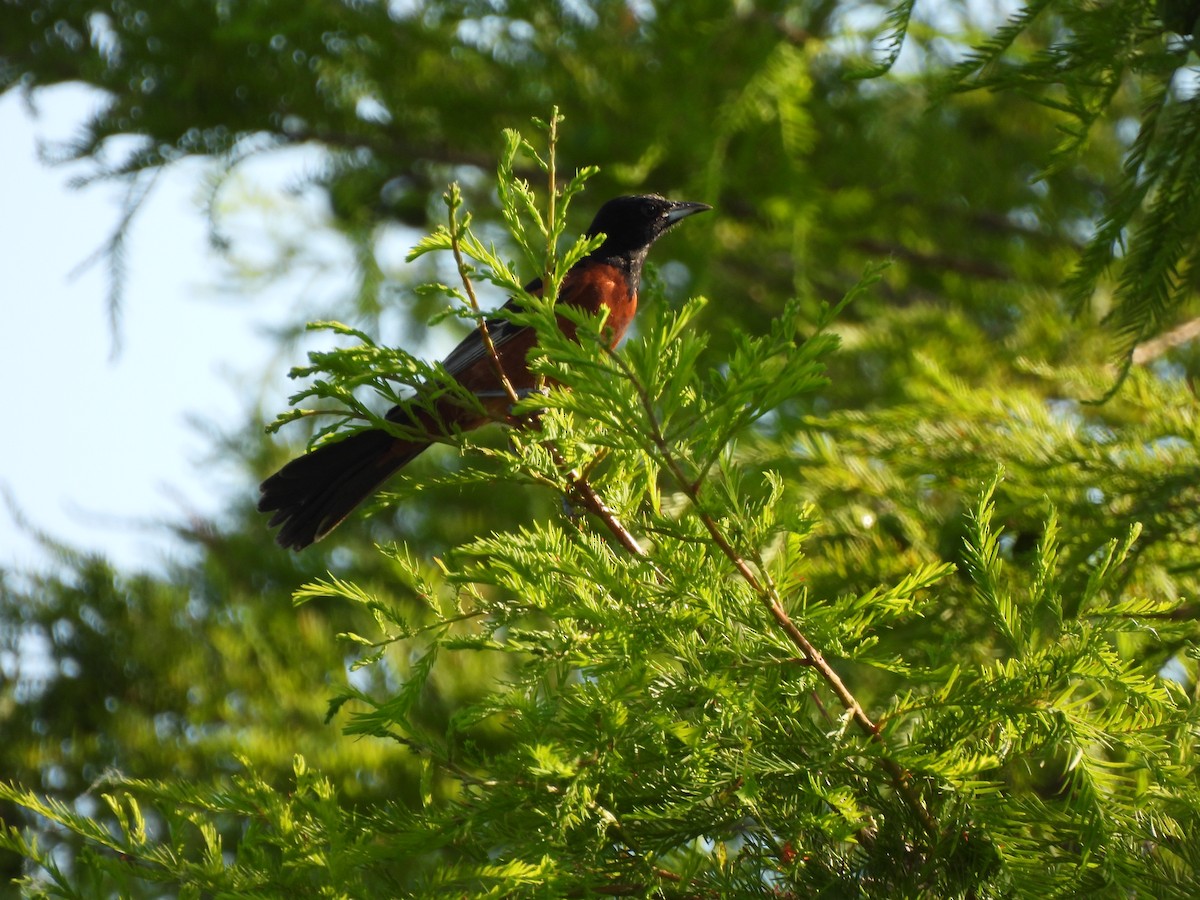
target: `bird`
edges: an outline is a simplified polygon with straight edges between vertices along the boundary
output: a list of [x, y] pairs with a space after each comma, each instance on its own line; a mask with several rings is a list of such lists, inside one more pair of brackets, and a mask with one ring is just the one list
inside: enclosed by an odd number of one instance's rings
[[[259, 511], [272, 514], [268, 527], [280, 527], [275, 539], [284, 548], [299, 551], [322, 539], [397, 472], [443, 435], [475, 428], [504, 415], [510, 400], [497, 373], [496, 363], [478, 327], [460, 342], [441, 363], [445, 371], [478, 399], [486, 414], [446, 398], [418, 407], [409, 400], [390, 409], [383, 418], [431, 434], [428, 439], [401, 438], [382, 428], [362, 430], [322, 444], [286, 464], [260, 484]], [[605, 335], [615, 349], [635, 315], [644, 261], [652, 244], [681, 219], [713, 208], [706, 203], [670, 200], [655, 194], [620, 196], [605, 202], [599, 209], [586, 233], [589, 238], [604, 235], [601, 244], [569, 269], [560, 286], [557, 301], [596, 314], [607, 308]], [[536, 342], [536, 331], [503, 318], [488, 319], [486, 328], [505, 376], [517, 392], [529, 392], [537, 383], [526, 358]], [[542, 279], [536, 279], [524, 288], [532, 295], [542, 295]], [[574, 336], [571, 324], [560, 316], [559, 324], [569, 336]], [[520, 308], [514, 297], [503, 308]]]

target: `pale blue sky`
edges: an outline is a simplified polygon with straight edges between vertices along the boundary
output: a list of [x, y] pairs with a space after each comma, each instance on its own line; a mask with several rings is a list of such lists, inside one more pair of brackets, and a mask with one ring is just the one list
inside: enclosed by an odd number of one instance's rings
[[[264, 390], [259, 377], [276, 361], [280, 375], [297, 359], [278, 360], [276, 344], [261, 335], [262, 325], [281, 319], [294, 294], [329, 293], [330, 285], [314, 285], [309, 272], [290, 284], [276, 284], [250, 302], [220, 293], [227, 265], [209, 250], [199, 201], [205, 164], [194, 160], [174, 167], [161, 179], [134, 226], [128, 260], [119, 352], [114, 356], [106, 303], [107, 275], [101, 263], [72, 278], [71, 272], [107, 239], [119, 218], [120, 186], [105, 183], [74, 191], [66, 183], [88, 169], [80, 165], [50, 167], [38, 159], [39, 143], [67, 138], [97, 101], [94, 93], [69, 85], [36, 94], [38, 116], [31, 117], [23, 97], [13, 90], [0, 98], [0, 194], [9, 211], [0, 241], [2, 340], [0, 375], [7, 395], [0, 442], [0, 488], [31, 525], [82, 549], [102, 551], [124, 566], [149, 566], [178, 549], [161, 523], [218, 510], [220, 493], [245, 487], [210, 459], [211, 444], [188, 423], [193, 416], [237, 426], [264, 396], [268, 409], [281, 408], [287, 387], [281, 378]], [[46, 558], [20, 528], [8, 503], [0, 503], [0, 567], [41, 567]]]

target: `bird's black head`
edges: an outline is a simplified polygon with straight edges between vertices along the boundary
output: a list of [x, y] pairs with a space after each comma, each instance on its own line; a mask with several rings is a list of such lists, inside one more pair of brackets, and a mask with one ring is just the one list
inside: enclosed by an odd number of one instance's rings
[[688, 216], [711, 209], [707, 204], [684, 201], [672, 201], [657, 195], [636, 195], [618, 197], [608, 201], [600, 208], [587, 232], [588, 236], [605, 234], [605, 241], [591, 256], [623, 264], [636, 276], [652, 243], [677, 222]]

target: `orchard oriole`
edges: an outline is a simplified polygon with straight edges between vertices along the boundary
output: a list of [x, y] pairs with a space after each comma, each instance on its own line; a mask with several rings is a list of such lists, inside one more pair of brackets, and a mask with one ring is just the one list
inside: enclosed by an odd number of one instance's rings
[[[276, 539], [284, 547], [299, 551], [325, 536], [394, 473], [428, 447], [434, 440], [401, 439], [382, 429], [370, 429], [322, 445], [290, 462], [262, 483], [258, 510], [275, 513], [268, 524], [281, 526]], [[657, 195], [621, 196], [602, 205], [587, 232], [587, 236], [605, 235], [601, 245], [571, 268], [562, 282], [557, 301], [595, 313], [607, 308], [606, 330], [613, 347], [620, 340], [634, 316], [643, 263], [653, 242], [681, 219], [712, 208], [702, 203], [667, 200]], [[473, 330], [442, 362], [447, 373], [480, 399], [482, 406], [494, 415], [502, 415], [510, 403], [479, 329]], [[517, 392], [533, 389], [536, 381], [527, 364], [527, 355], [537, 340], [534, 329], [497, 318], [486, 324], [504, 374]], [[431, 404], [437, 415], [398, 404], [384, 418], [408, 425], [417, 424], [434, 435], [475, 428], [489, 421], [489, 417], [446, 399]], [[529, 293], [541, 296], [542, 284], [539, 278], [525, 288]], [[560, 327], [571, 334], [569, 321], [559, 318]], [[514, 297], [505, 306], [512, 309], [518, 302]]]

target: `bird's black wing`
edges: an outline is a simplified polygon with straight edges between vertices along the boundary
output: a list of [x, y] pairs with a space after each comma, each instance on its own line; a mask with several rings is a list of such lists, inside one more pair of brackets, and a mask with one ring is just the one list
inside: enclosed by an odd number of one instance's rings
[[[457, 377], [469, 369], [480, 360], [486, 357], [488, 352], [480, 331], [476, 326], [443, 360], [442, 365], [451, 376]], [[527, 326], [518, 325], [504, 318], [488, 318], [486, 322], [487, 331], [497, 352], [506, 344], [529, 330]], [[542, 279], [537, 279], [525, 287], [526, 292], [539, 295], [542, 288]], [[516, 299], [512, 298], [501, 308], [508, 310], [519, 308]]]

